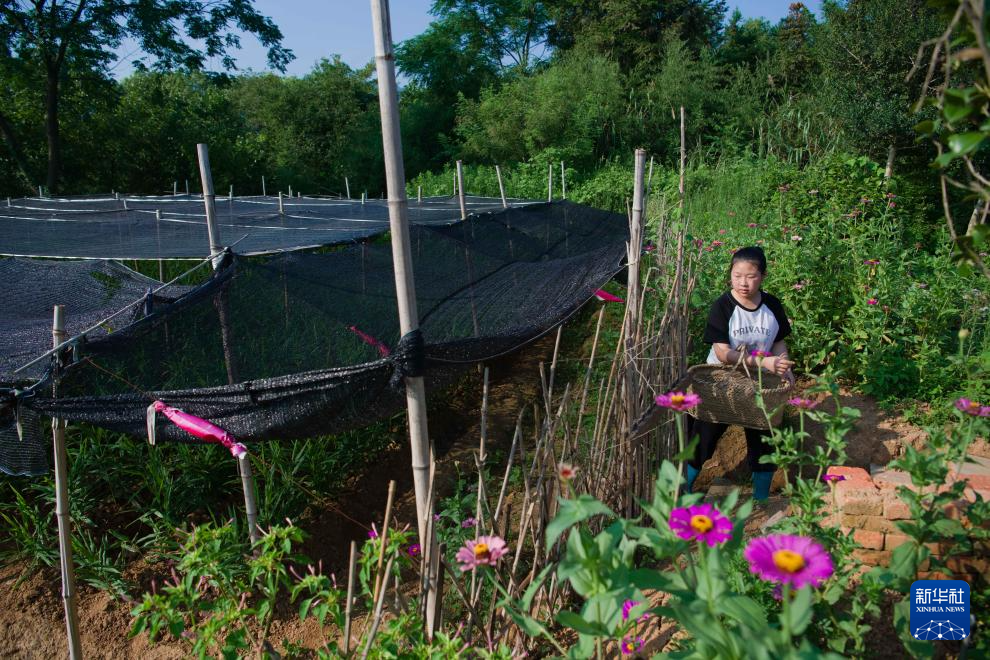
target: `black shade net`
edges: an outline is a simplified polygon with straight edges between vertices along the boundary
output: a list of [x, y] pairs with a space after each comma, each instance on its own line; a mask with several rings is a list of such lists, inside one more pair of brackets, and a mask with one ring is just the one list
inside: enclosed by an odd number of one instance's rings
[[[564, 201], [483, 214], [452, 226], [410, 228], [418, 310], [426, 351], [418, 350], [412, 337], [400, 338], [390, 244], [383, 242], [347, 246], [325, 254], [287, 253], [249, 260], [234, 256], [208, 281], [173, 303], [156, 306], [147, 316], [116, 332], [77, 343], [60, 378], [60, 397], [53, 400], [49, 388], [40, 388], [20, 401], [22, 407], [141, 436], [145, 434], [145, 410], [156, 399], [212, 421], [244, 441], [274, 440], [335, 434], [397, 412], [405, 404], [402, 375], [416, 372], [424, 361], [428, 387], [443, 386], [467, 366], [504, 355], [550, 331], [589, 300], [623, 265], [629, 228], [624, 217]], [[187, 441], [189, 437], [161, 420], [157, 428], [158, 440]]]
[[[150, 197], [74, 197], [69, 199], [35, 198], [8, 200], [6, 206], [0, 201], [0, 255], [70, 258], [140, 259], [206, 258], [209, 252], [204, 205], [201, 196], [179, 195]], [[255, 255], [352, 242], [384, 233], [390, 227], [386, 200], [358, 200], [305, 197], [284, 198], [280, 203], [279, 197], [220, 197], [215, 202], [221, 243], [242, 255]], [[461, 221], [460, 203], [456, 197], [434, 197], [408, 201], [410, 224], [437, 226]], [[500, 198], [466, 197], [466, 211], [477, 213], [503, 208]], [[528, 203], [512, 200], [513, 207]]]

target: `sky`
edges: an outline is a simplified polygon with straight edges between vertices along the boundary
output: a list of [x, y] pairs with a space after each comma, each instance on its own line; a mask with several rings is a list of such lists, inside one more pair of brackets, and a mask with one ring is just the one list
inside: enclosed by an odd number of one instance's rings
[[[369, 0], [253, 0], [258, 11], [270, 17], [283, 32], [283, 45], [293, 51], [296, 57], [288, 66], [286, 74], [298, 76], [306, 75], [321, 58], [340, 55], [343, 61], [355, 69], [373, 60], [374, 51]], [[394, 42], [399, 42], [422, 33], [433, 19], [429, 12], [433, 0], [391, 0], [390, 9]], [[791, 0], [729, 0], [729, 15], [737, 7], [745, 17], [763, 17], [775, 23], [787, 13]], [[244, 36], [242, 40], [242, 48], [234, 53], [239, 70], [267, 71], [266, 52], [253, 36]], [[132, 71], [131, 62], [141, 55], [130, 42], [119, 50], [121, 57], [112, 73], [122, 78]], [[816, 13], [820, 10], [821, 0], [810, 0], [804, 3]], [[221, 68], [219, 60], [208, 63], [207, 68], [217, 70]]]

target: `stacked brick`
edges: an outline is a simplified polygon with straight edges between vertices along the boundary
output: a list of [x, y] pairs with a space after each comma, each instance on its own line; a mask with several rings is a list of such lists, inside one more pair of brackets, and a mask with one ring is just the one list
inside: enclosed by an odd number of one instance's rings
[[[894, 549], [911, 540], [897, 528], [897, 522], [911, 520], [909, 508], [897, 495], [897, 486], [904, 486], [912, 490], [917, 490], [906, 473], [882, 468], [874, 469], [872, 474], [861, 468], [834, 466], [828, 470], [829, 474], [844, 476], [844, 481], [832, 482], [832, 503], [823, 522], [824, 525], [839, 527], [843, 533], [850, 534], [861, 547], [853, 553], [866, 564], [888, 566]], [[945, 512], [947, 518], [964, 519], [966, 506], [977, 494], [990, 501], [990, 476], [979, 469], [961, 474], [957, 478], [967, 481], [966, 498], [950, 505]], [[983, 552], [976, 556], [953, 556], [946, 560], [948, 568], [957, 576], [965, 580], [965, 575], [990, 574], [990, 552]], [[949, 550], [933, 543], [928, 546], [933, 555], [940, 556]], [[942, 577], [927, 573], [919, 577]]]

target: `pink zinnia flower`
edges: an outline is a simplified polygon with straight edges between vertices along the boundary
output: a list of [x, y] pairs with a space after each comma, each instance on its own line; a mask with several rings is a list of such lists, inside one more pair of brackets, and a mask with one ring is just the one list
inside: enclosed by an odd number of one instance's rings
[[766, 581], [789, 584], [796, 589], [809, 585], [818, 586], [831, 576], [834, 570], [831, 558], [821, 545], [811, 538], [784, 534], [776, 534], [753, 539], [748, 543], [744, 551], [744, 556], [750, 565], [750, 571]]
[[[629, 620], [631, 610], [641, 603], [632, 599], [624, 601], [622, 608], [622, 620], [625, 621]], [[646, 612], [639, 617], [638, 621], [642, 622], [648, 620], [651, 616], [650, 612]]]
[[371, 539], [376, 539], [380, 536], [379, 535], [373, 522], [371, 528], [367, 533], [368, 537]]
[[469, 517], [464, 519], [461, 523], [462, 528], [471, 528], [477, 526], [477, 520], [473, 517]]
[[631, 655], [638, 652], [643, 648], [644, 642], [643, 638], [628, 636], [621, 641], [620, 648], [623, 655]]
[[888, 208], [894, 208], [896, 207], [896, 203], [892, 201], [891, 201], [887, 203]]
[[724, 229], [719, 229], [718, 233], [721, 235], [722, 235], [726, 234], [726, 230]]
[[701, 403], [701, 399], [697, 394], [674, 391], [656, 397], [655, 400], [657, 405], [681, 412], [696, 406]]
[[421, 552], [421, 548], [420, 544], [415, 543], [408, 546], [407, 550], [407, 554], [411, 557], [418, 557]]
[[711, 246], [714, 247], [719, 247], [723, 245], [724, 245], [723, 241], [715, 240], [711, 242]]
[[803, 240], [803, 238], [801, 236], [797, 235], [793, 235], [792, 234], [791, 239], [793, 242], [798, 242]]
[[758, 227], [757, 223], [755, 223], [751, 222], [747, 224], [748, 229], [749, 228], [756, 228]]
[[990, 406], [983, 406], [979, 403], [965, 398], [960, 398], [954, 404], [957, 409], [969, 415], [984, 417], [990, 416]]
[[874, 306], [878, 304], [878, 299], [874, 298], [870, 298], [867, 300], [867, 304], [871, 306]]
[[705, 503], [686, 507], [676, 508], [672, 510], [669, 521], [669, 526], [679, 538], [689, 540], [696, 540], [707, 543], [711, 547], [731, 539], [732, 524], [730, 520], [711, 505]]
[[578, 469], [570, 464], [561, 462], [558, 467], [558, 476], [561, 481], [567, 482], [571, 480], [576, 476]]
[[817, 402], [809, 399], [798, 397], [794, 397], [787, 401], [788, 404], [801, 409], [810, 410], [815, 408], [818, 404]]
[[694, 242], [697, 247], [702, 247], [700, 246], [704, 245], [704, 240], [700, 238], [695, 238]]
[[756, 357], [768, 357], [772, 355], [770, 352], [759, 350], [752, 350], [750, 353], [751, 356]]
[[476, 539], [467, 541], [463, 547], [458, 550], [455, 558], [460, 564], [459, 568], [463, 572], [484, 565], [494, 566], [500, 557], [509, 552], [504, 540], [497, 536], [482, 536]]
[[889, 192], [885, 195], [887, 199], [892, 199], [896, 198], [896, 195], [894, 194], [895, 193]]
[[826, 474], [822, 476], [822, 480], [826, 482], [836, 482], [843, 481], [847, 478], [843, 475], [831, 474]]
[[876, 259], [868, 259], [863, 262], [866, 265], [875, 266], [873, 265], [877, 265], [881, 262], [880, 261]]

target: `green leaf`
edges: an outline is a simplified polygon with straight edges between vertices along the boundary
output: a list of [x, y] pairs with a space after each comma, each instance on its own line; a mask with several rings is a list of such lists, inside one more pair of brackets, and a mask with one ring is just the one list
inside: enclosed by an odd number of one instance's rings
[[563, 532], [572, 526], [596, 515], [607, 515], [611, 517], [615, 517], [614, 513], [604, 504], [590, 495], [583, 494], [573, 499], [560, 498], [561, 507], [559, 513], [548, 525], [546, 531], [546, 547], [550, 549]]
[[587, 621], [578, 614], [574, 612], [566, 610], [561, 610], [555, 617], [556, 621], [562, 625], [584, 634], [596, 636], [609, 636], [609, 631], [598, 622], [591, 622]]
[[303, 600], [300, 604], [299, 611], [299, 615], [300, 619], [305, 619], [307, 615], [310, 606], [314, 598], [308, 598]]
[[976, 149], [982, 142], [985, 138], [985, 134], [981, 132], [966, 132], [957, 134], [950, 135], [948, 139], [948, 145], [953, 154], [960, 155], [965, 155], [970, 153]]
[[786, 626], [790, 631], [793, 636], [800, 636], [811, 622], [812, 618], [812, 610], [811, 606], [813, 589], [806, 587], [796, 591], [793, 598], [782, 611], [780, 616], [782, 625]]
[[766, 616], [761, 607], [753, 600], [747, 597], [738, 595], [729, 595], [716, 601], [717, 608], [726, 615], [733, 618], [752, 630], [757, 631], [765, 629], [768, 625]]

